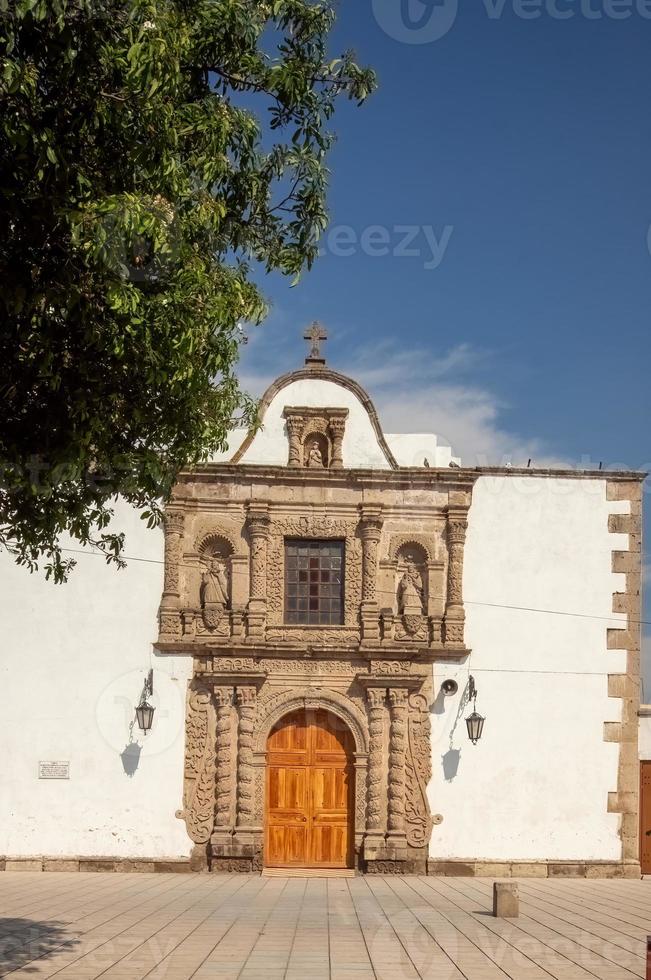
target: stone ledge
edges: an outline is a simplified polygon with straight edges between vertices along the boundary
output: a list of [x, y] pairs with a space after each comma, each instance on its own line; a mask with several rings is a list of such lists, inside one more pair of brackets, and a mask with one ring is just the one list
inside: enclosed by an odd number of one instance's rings
[[187, 873], [191, 872], [190, 859], [169, 859], [94, 857], [83, 856], [77, 857], [9, 857], [0, 857], [0, 871], [76, 872], [81, 871], [89, 872], [156, 873]]
[[450, 860], [431, 860], [427, 861], [427, 874], [454, 877], [490, 877], [503, 878], [516, 877], [531, 878], [566, 877], [597, 878], [641, 878], [640, 864], [636, 861], [605, 862], [595, 861], [519, 861], [513, 862]]

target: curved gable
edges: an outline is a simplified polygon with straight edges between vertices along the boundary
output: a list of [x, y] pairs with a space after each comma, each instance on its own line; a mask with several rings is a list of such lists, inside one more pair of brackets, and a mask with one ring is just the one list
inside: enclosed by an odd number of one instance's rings
[[272, 383], [260, 401], [258, 415], [261, 427], [256, 432], [250, 432], [232, 458], [231, 462], [258, 465], [286, 465], [288, 460], [288, 437], [283, 412], [286, 407], [298, 406], [348, 409], [348, 416], [343, 443], [344, 468], [397, 469], [397, 463], [382, 432], [376, 410], [369, 396], [359, 384], [352, 379], [328, 368], [312, 366], [286, 374]]

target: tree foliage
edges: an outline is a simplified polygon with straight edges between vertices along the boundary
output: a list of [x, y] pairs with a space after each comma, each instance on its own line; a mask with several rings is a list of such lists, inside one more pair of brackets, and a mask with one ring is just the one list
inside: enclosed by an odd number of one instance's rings
[[351, 53], [329, 62], [325, 50], [334, 14], [326, 0], [0, 0], [0, 393], [0, 544], [33, 569], [45, 555], [48, 573], [62, 581], [72, 562], [61, 552], [61, 534], [98, 546], [109, 560], [121, 562], [122, 534], [110, 531], [111, 502], [119, 493], [155, 521], [179, 471], [222, 446], [233, 418], [249, 421], [253, 411], [234, 374], [243, 321], [260, 322], [266, 310], [250, 262], [295, 277], [312, 264], [326, 219], [325, 200], [328, 123], [340, 95], [362, 102], [374, 86], [373, 72], [358, 67]]

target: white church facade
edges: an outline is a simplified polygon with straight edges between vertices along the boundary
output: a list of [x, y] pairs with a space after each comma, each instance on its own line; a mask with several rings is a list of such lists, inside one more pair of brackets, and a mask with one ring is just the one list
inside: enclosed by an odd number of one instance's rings
[[[304, 869], [320, 872], [620, 876], [640, 875], [638, 743], [642, 473], [465, 467], [432, 435], [385, 434], [370, 397], [355, 381], [327, 367], [315, 342], [303, 368], [278, 378], [261, 399], [258, 430], [234, 433], [228, 452], [180, 477], [167, 508], [165, 530], [149, 530], [133, 510], [118, 504], [115, 519], [126, 532], [127, 570], [117, 572], [92, 553], [82, 553], [67, 585], [54, 586], [0, 555], [3, 787], [0, 797], [0, 866], [7, 869], [190, 870], [217, 872]], [[155, 719], [146, 737], [137, 727], [134, 711], [151, 668]], [[486, 720], [474, 745], [466, 720], [474, 710]]]

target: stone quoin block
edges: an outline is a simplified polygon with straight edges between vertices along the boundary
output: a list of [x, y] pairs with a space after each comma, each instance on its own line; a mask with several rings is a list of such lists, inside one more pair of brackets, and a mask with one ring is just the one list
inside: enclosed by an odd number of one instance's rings
[[493, 887], [493, 916], [503, 918], [517, 918], [519, 915], [519, 901], [518, 884], [515, 882], [494, 882]]

